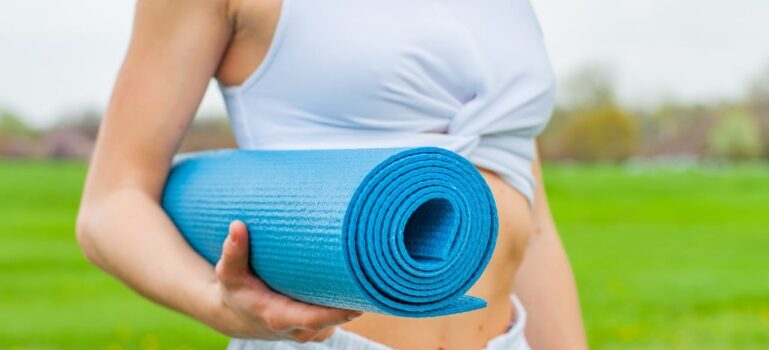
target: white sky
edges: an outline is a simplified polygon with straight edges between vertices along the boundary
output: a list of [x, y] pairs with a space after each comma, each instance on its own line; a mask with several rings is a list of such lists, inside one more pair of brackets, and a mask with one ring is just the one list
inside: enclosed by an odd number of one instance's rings
[[[621, 97], [630, 103], [643, 104], [665, 96], [696, 102], [740, 96], [755, 75], [769, 68], [769, 0], [641, 0], [629, 1], [607, 0], [531, 0], [539, 15], [555, 70], [561, 79], [578, 67], [595, 63], [606, 64], [615, 72]], [[132, 21], [134, 1], [120, 0], [0, 0], [0, 105], [15, 110], [35, 125], [46, 125], [65, 115], [91, 107], [103, 109], [108, 99], [113, 81], [128, 42]], [[201, 107], [204, 113], [225, 113], [216, 86], [212, 83]]]

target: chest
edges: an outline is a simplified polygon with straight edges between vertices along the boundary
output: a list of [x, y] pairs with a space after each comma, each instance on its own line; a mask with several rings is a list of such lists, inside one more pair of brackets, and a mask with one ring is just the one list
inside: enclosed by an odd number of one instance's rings
[[[509, 92], [510, 84], [535, 86], [534, 93], [550, 88], [551, 72], [536, 18], [527, 0], [376, 0], [282, 0], [272, 1], [266, 10], [263, 3], [244, 2], [240, 9], [238, 29], [222, 66], [236, 72], [230, 81], [242, 82], [247, 94], [261, 98], [293, 102], [298, 108], [316, 115], [330, 115], [354, 123], [369, 120], [451, 119], [469, 102], [481, 96], [493, 103]], [[426, 123], [426, 128], [435, 129], [436, 123]]]

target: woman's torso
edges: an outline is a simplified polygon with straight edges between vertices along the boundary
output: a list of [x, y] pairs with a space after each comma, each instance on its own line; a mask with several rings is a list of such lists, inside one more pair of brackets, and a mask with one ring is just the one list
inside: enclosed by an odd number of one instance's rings
[[433, 145], [449, 148], [467, 157], [479, 168], [489, 184], [498, 207], [500, 229], [495, 252], [485, 272], [469, 293], [487, 300], [490, 305], [482, 310], [440, 318], [408, 319], [369, 313], [342, 327], [370, 339], [398, 349], [480, 349], [491, 338], [505, 332], [513, 317], [510, 302], [513, 280], [531, 229], [530, 206], [534, 186], [530, 163], [534, 155], [533, 139], [547, 121], [552, 107], [552, 78], [537, 24], [527, 0], [389, 0], [244, 0], [231, 2], [235, 31], [217, 73], [237, 139], [242, 148], [263, 149], [376, 147]]

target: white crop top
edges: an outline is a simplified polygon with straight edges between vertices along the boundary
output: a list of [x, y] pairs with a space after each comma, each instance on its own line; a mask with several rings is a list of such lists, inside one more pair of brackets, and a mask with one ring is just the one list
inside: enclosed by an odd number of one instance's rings
[[220, 86], [237, 141], [243, 149], [309, 149], [437, 146], [457, 152], [478, 166], [493, 171], [532, 201], [535, 183], [530, 166], [536, 152], [534, 140], [549, 120], [554, 102], [554, 80], [538, 23], [528, 0], [284, 0], [273, 41], [262, 64], [241, 86]]

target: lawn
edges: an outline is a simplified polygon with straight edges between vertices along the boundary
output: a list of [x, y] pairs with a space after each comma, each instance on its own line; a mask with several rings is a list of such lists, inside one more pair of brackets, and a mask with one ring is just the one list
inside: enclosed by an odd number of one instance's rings
[[[593, 349], [769, 349], [769, 167], [754, 165], [725, 168], [667, 168], [554, 165], [545, 170], [554, 213], [577, 275], [589, 335]], [[151, 304], [85, 262], [74, 240], [74, 219], [85, 170], [84, 164], [68, 162], [0, 161], [0, 349], [222, 349], [227, 339], [180, 315]]]

